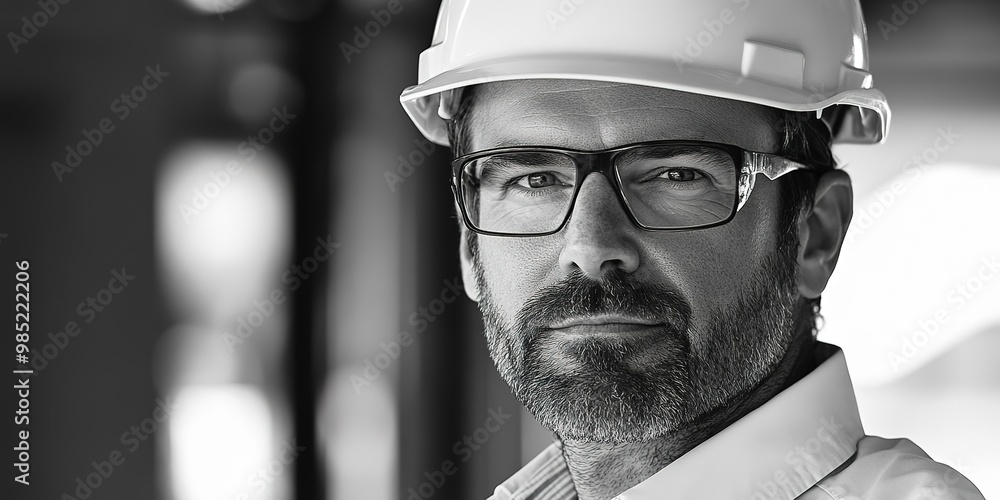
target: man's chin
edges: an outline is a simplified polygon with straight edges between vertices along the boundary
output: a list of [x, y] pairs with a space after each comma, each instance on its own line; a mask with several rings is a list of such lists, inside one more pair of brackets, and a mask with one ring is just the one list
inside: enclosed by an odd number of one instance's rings
[[638, 368], [618, 351], [601, 349], [589, 344], [584, 354], [576, 356], [573, 365], [551, 363], [552, 357], [543, 357], [548, 363], [529, 362], [519, 382], [511, 385], [515, 394], [540, 423], [565, 438], [601, 442], [633, 442], [656, 438], [677, 429], [682, 421], [689, 398], [690, 384], [685, 363], [674, 354], [655, 366], [642, 366]]
[[596, 397], [595, 391], [585, 388], [570, 393], [574, 399], [572, 403], [560, 396], [554, 400], [545, 398], [545, 394], [533, 394], [533, 399], [522, 402], [530, 413], [545, 427], [556, 433], [563, 439], [592, 442], [613, 443], [641, 442], [661, 437], [681, 428], [680, 409], [673, 405], [631, 404], [607, 398]]

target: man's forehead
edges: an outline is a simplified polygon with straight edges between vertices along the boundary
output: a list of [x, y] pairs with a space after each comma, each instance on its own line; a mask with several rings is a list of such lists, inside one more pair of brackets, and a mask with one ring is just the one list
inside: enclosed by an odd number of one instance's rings
[[546, 145], [586, 149], [599, 149], [650, 140], [675, 139], [705, 140], [735, 144], [750, 149], [771, 151], [776, 143], [775, 113], [772, 109], [754, 104], [673, 90], [638, 85], [580, 80], [519, 80], [487, 83], [476, 87], [470, 131], [475, 150], [514, 145]]

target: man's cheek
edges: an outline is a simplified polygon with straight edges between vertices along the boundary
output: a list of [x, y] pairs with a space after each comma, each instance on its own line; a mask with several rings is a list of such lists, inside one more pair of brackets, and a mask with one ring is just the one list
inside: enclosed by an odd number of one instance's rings
[[481, 254], [481, 263], [486, 284], [498, 306], [500, 306], [505, 316], [510, 319], [518, 312], [521, 306], [529, 298], [531, 293], [541, 285], [543, 278], [537, 267], [537, 263], [521, 250], [511, 245], [484, 245]]
[[675, 265], [675, 271], [670, 279], [677, 285], [679, 292], [688, 300], [696, 317], [705, 317], [714, 309], [733, 304], [739, 299], [738, 294], [740, 289], [745, 287], [753, 272], [760, 264], [753, 256], [727, 252], [725, 245], [704, 243], [694, 247], [703, 249], [699, 256]]

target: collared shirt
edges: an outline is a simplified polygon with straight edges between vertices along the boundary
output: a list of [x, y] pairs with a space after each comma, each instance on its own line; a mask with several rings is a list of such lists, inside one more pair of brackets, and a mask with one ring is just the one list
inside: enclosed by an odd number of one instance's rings
[[[801, 499], [806, 500], [916, 500], [925, 498], [959, 500], [982, 500], [983, 496], [973, 484], [952, 468], [935, 462], [908, 439], [885, 439], [864, 434], [843, 351], [835, 346], [818, 342], [817, 359], [822, 362], [811, 372], [764, 404], [702, 443], [644, 481], [617, 496], [612, 500], [690, 500], [694, 499], [737, 500]], [[559, 442], [550, 446], [497, 488], [489, 500], [575, 500], [577, 495]]]

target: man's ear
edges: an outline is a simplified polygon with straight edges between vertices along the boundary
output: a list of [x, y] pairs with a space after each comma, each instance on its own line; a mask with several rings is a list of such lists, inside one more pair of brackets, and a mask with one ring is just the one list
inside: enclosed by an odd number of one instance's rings
[[798, 228], [800, 240], [798, 262], [798, 290], [804, 298], [818, 298], [827, 285], [836, 265], [853, 213], [853, 190], [850, 178], [846, 172], [836, 169], [824, 173], [818, 181], [813, 204], [811, 210], [800, 218]]
[[458, 215], [460, 230], [460, 246], [459, 250], [464, 289], [468, 297], [472, 300], [478, 302], [480, 296], [480, 292], [477, 279], [473, 270], [473, 258], [468, 243], [469, 238], [477, 236], [469, 235], [470, 231], [462, 219], [461, 212], [456, 203], [456, 212]]

